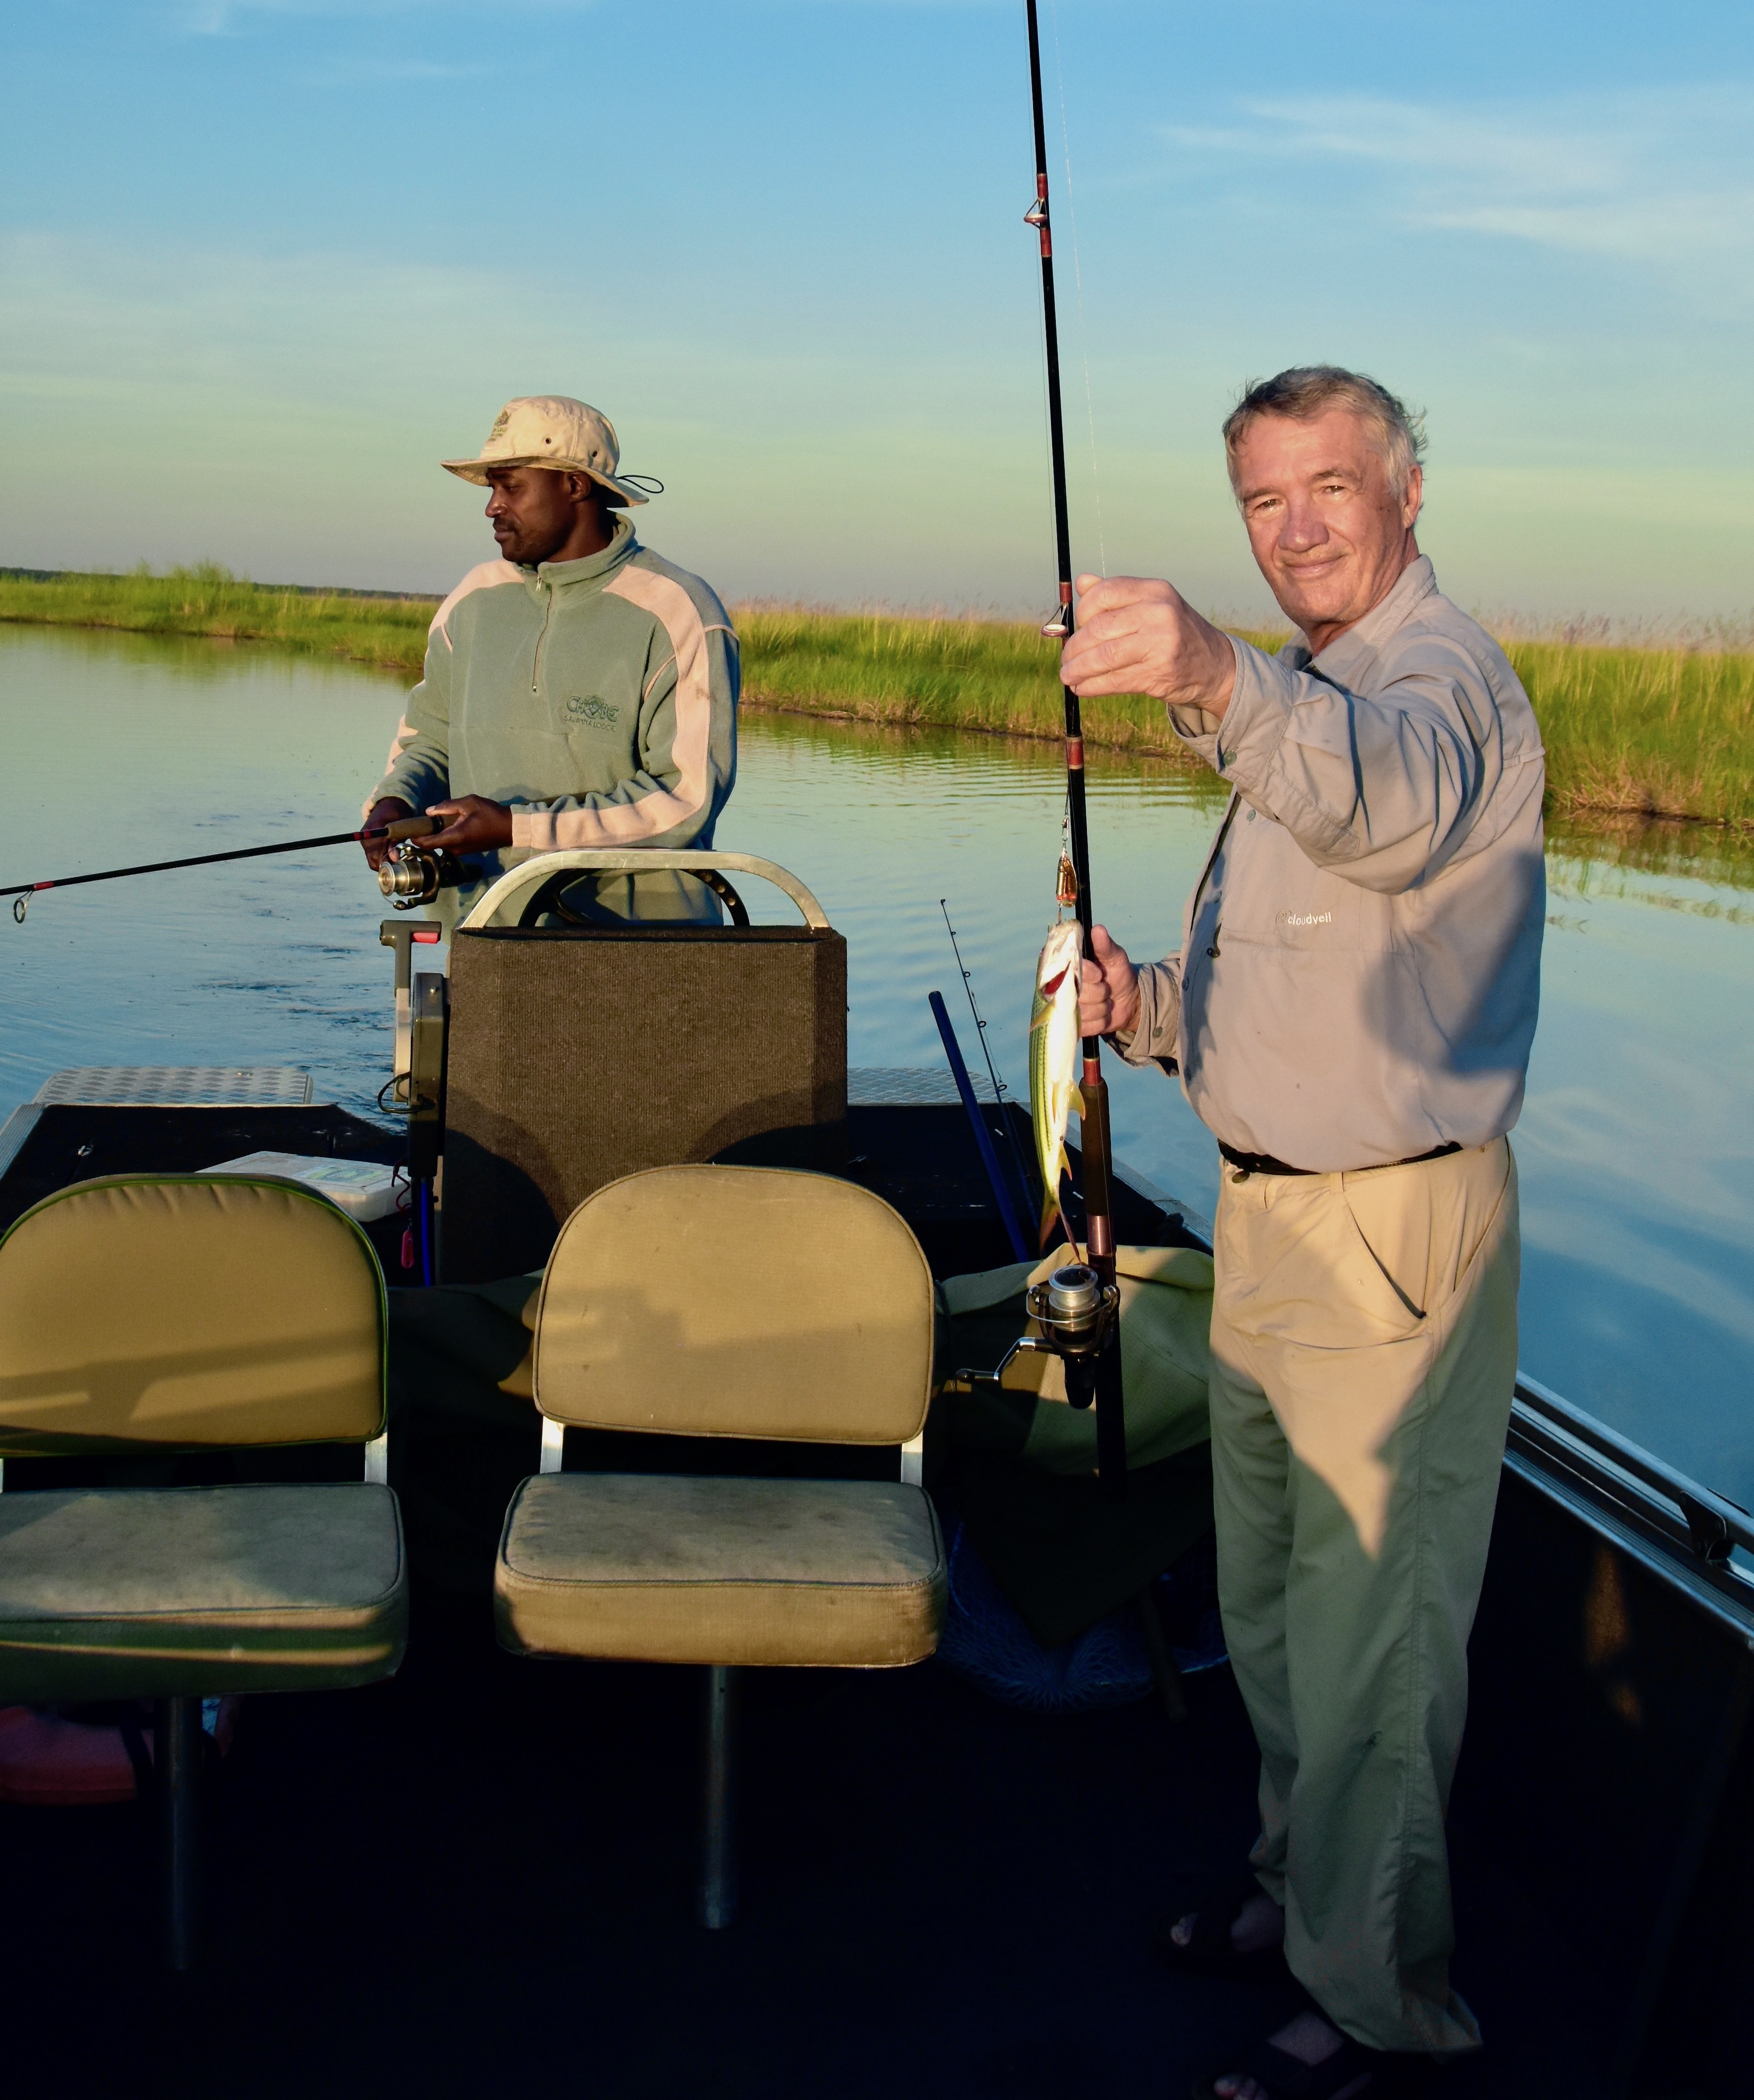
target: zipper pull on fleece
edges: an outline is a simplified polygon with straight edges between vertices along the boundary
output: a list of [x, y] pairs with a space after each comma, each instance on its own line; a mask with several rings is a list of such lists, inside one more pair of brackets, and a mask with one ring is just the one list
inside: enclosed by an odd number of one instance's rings
[[553, 586], [549, 578], [538, 578], [546, 598], [543, 628], [538, 638], [533, 660], [531, 692], [534, 695], [539, 692], [540, 670], [543, 648], [552, 615], [554, 601]]

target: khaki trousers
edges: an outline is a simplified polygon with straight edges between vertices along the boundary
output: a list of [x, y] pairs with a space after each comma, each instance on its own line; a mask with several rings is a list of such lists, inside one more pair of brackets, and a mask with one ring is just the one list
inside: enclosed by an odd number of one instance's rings
[[1263, 1889], [1285, 1908], [1289, 1965], [1327, 2014], [1357, 2040], [1373, 2048], [1443, 2053], [1478, 2045], [1478, 2023], [1448, 1979], [1453, 1935], [1443, 1823], [1466, 1710], [1466, 1643], [1483, 1575], [1515, 1375], [1519, 1246], [1515, 1167], [1503, 1139], [1437, 1160], [1358, 1173], [1290, 1177], [1223, 1172], [1217, 1223], [1210, 1392], [1220, 1603], [1234, 1667], [1261, 1749], [1261, 1837], [1251, 1858]]

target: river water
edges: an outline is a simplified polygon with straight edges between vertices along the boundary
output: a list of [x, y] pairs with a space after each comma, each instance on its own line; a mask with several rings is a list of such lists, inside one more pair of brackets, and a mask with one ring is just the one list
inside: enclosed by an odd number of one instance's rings
[[[1572, 837], [1553, 848], [1542, 1014], [1517, 1148], [1523, 1197], [1523, 1366], [1720, 1492], [1754, 1507], [1754, 869]], [[891, 734], [754, 713], [744, 717], [739, 780], [717, 843], [778, 860], [809, 884], [850, 944], [850, 1057], [854, 1065], [941, 1065], [927, 992], [941, 988], [976, 1054], [939, 899], [957, 925], [1003, 1077], [1026, 1093], [1025, 1031], [1033, 963], [1052, 910], [1064, 784], [1056, 749], [974, 736]], [[309, 664], [246, 646], [0, 627], [0, 722], [7, 796], [0, 881], [15, 881], [344, 828], [380, 771], [404, 682], [349, 666]], [[357, 854], [346, 849], [44, 895], [21, 928], [0, 920], [0, 1116], [59, 1067], [78, 1064], [288, 1063], [309, 1070], [324, 1094], [366, 1114], [390, 1067], [390, 958], [376, 941], [383, 905]], [[1220, 805], [1185, 773], [1166, 766], [1107, 772], [1093, 755], [1091, 832], [1099, 914], [1141, 959], [1171, 949]], [[1216, 1151], [1172, 1082], [1109, 1065], [1117, 1151], [1157, 1183], [1208, 1213], [1217, 1192]], [[782, 920], [793, 907], [747, 885], [755, 916]]]

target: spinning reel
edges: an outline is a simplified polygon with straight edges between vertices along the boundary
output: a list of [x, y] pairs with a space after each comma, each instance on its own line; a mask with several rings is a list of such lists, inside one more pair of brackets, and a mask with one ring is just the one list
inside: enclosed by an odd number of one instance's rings
[[1064, 1368], [1067, 1402], [1076, 1408], [1089, 1407], [1095, 1396], [1097, 1366], [1118, 1315], [1121, 1293], [1117, 1284], [1104, 1284], [1094, 1268], [1076, 1261], [1055, 1269], [1044, 1282], [1030, 1286], [1026, 1295], [1027, 1311], [1038, 1331], [1018, 1339], [991, 1371], [960, 1370], [958, 1378], [972, 1383], [999, 1384], [1011, 1361], [1020, 1352], [1046, 1353], [1059, 1356]]
[[386, 858], [377, 872], [381, 892], [398, 911], [411, 911], [433, 901], [443, 888], [457, 886], [461, 876], [458, 862], [443, 850], [432, 851], [406, 840], [394, 849], [394, 858]]

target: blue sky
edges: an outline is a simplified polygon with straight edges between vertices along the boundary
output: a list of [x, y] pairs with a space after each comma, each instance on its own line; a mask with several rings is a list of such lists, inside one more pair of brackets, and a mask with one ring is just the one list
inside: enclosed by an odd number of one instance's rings
[[[626, 464], [667, 480], [641, 533], [732, 595], [1028, 609], [1048, 598], [1051, 557], [1045, 471], [1022, 6], [989, 4], [402, 0], [64, 0], [8, 15], [0, 183], [0, 562], [55, 567], [216, 558], [262, 579], [439, 589], [490, 549], [475, 492], [437, 470], [437, 457], [475, 447], [509, 394], [560, 390], [593, 399], [618, 422]], [[1428, 410], [1432, 455], [1425, 540], [1452, 593], [1483, 610], [1660, 619], [1754, 609], [1754, 20], [1744, 5], [1126, 5], [1044, 0], [1078, 554], [1088, 566], [1170, 574], [1202, 605], [1242, 615], [1265, 602], [1227, 497], [1215, 428], [1244, 378], [1315, 358], [1358, 364]], [[1060, 157], [1060, 77], [1073, 192]]]

